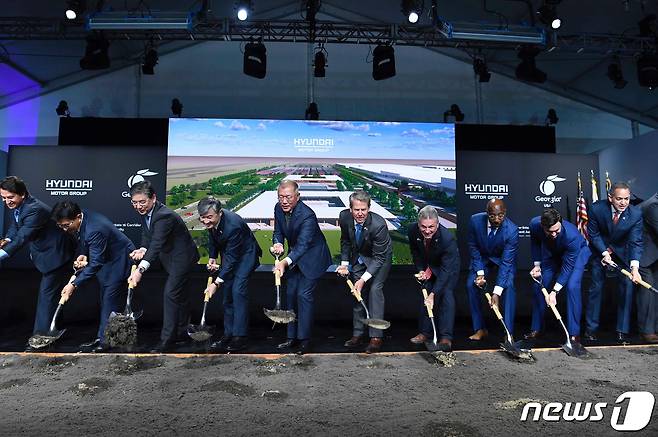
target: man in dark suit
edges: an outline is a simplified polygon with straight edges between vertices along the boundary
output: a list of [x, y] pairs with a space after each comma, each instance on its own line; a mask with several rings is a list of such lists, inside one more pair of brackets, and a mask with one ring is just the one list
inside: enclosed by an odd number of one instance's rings
[[280, 349], [292, 349], [298, 347], [297, 352], [302, 354], [309, 351], [314, 312], [313, 303], [313, 294], [317, 281], [331, 264], [331, 256], [324, 236], [320, 229], [315, 214], [310, 207], [301, 202], [297, 182], [285, 180], [279, 184], [277, 191], [278, 201], [274, 209], [274, 228], [272, 252], [277, 255], [284, 254], [283, 240], [288, 240], [288, 253], [286, 258], [276, 263], [274, 270], [278, 270], [282, 275], [288, 270], [286, 277], [286, 306], [288, 310], [295, 310], [298, 320], [287, 325], [287, 341], [278, 345]]
[[159, 353], [172, 350], [177, 338], [187, 338], [186, 329], [189, 319], [189, 296], [185, 288], [191, 272], [199, 259], [199, 253], [184, 222], [180, 216], [157, 200], [156, 194], [150, 182], [144, 180], [133, 185], [130, 190], [132, 205], [142, 217], [142, 246], [130, 254], [131, 259], [139, 262], [138, 268], [131, 276], [129, 280], [135, 286], [139, 283], [143, 275], [155, 261], [160, 261], [163, 268], [168, 274], [163, 293], [163, 324], [159, 343], [153, 348], [152, 352]]
[[548, 302], [544, 297], [540, 287], [536, 284], [534, 288], [531, 332], [526, 335], [525, 339], [536, 339], [542, 331], [544, 316], [547, 304], [556, 304], [558, 292], [566, 288], [567, 302], [567, 327], [572, 341], [580, 343], [580, 323], [582, 312], [582, 293], [581, 286], [583, 273], [591, 254], [590, 250], [585, 239], [580, 233], [575, 225], [563, 219], [557, 210], [550, 208], [530, 221], [531, 252], [534, 265], [530, 273], [536, 279], [541, 279], [544, 286], [550, 288], [549, 284], [555, 279], [554, 285], [551, 289]]
[[130, 239], [117, 229], [109, 219], [98, 213], [88, 210], [81, 210], [78, 204], [68, 201], [56, 203], [52, 211], [52, 217], [60, 228], [72, 235], [77, 237], [78, 243], [77, 251], [79, 255], [74, 263], [76, 268], [83, 268], [73, 282], [63, 287], [61, 294], [71, 296], [75, 290], [83, 284], [96, 277], [100, 287], [100, 321], [96, 339], [91, 342], [81, 345], [81, 352], [104, 352], [110, 348], [104, 341], [104, 334], [109, 316], [112, 312], [122, 312], [125, 300], [126, 281], [129, 276], [132, 263], [129, 255], [135, 248]]
[[516, 270], [516, 260], [519, 242], [518, 233], [518, 228], [506, 215], [506, 205], [501, 199], [492, 199], [487, 203], [486, 212], [479, 213], [472, 215], [469, 223], [468, 244], [471, 258], [470, 269], [466, 284], [469, 300], [474, 334], [468, 338], [477, 342], [488, 335], [481, 311], [482, 295], [480, 288], [486, 285], [486, 276], [495, 278], [491, 305], [499, 306], [501, 295], [503, 300], [505, 322], [511, 334], [513, 332], [515, 311], [515, 295], [514, 278]]
[[[221, 208], [221, 202], [213, 197], [208, 197], [199, 201], [197, 208], [200, 220], [208, 231], [208, 245], [209, 259], [207, 267], [211, 273], [219, 272], [216, 279], [205, 291], [211, 296], [222, 286], [224, 290], [223, 300], [224, 314], [224, 332], [222, 338], [210, 346], [213, 350], [234, 352], [244, 349], [247, 344], [249, 314], [248, 309], [249, 296], [248, 291], [248, 282], [250, 274], [259, 266], [259, 258], [262, 252], [254, 236], [246, 222], [237, 213]], [[217, 256], [221, 254], [221, 267], [217, 262]]]
[[[642, 253], [642, 215], [639, 208], [629, 204], [631, 192], [628, 184], [618, 181], [610, 188], [607, 200], [601, 200], [593, 204], [589, 212], [588, 233], [593, 254], [591, 265], [591, 282], [586, 317], [586, 326], [585, 339], [596, 342], [605, 276], [605, 266], [612, 262], [621, 263], [622, 267], [630, 266], [634, 283], [641, 279], [639, 272], [639, 263]], [[618, 283], [617, 338], [620, 343], [625, 343], [630, 329], [633, 283], [620, 274], [616, 274]]]
[[[644, 280], [655, 286], [658, 281], [658, 194], [656, 194], [639, 205], [642, 212], [644, 226], [643, 233], [643, 249], [640, 261], [640, 274]], [[636, 291], [637, 295], [638, 326], [641, 339], [649, 343], [658, 343], [658, 294], [651, 290], [638, 286]]]
[[[368, 193], [364, 191], [356, 191], [350, 195], [350, 208], [342, 211], [339, 216], [339, 222], [341, 229], [341, 264], [336, 271], [343, 276], [348, 276], [350, 264], [354, 280], [354, 293], [361, 294], [366, 287], [370, 292], [367, 301], [371, 318], [384, 319], [384, 313], [385, 301], [383, 287], [390, 270], [392, 262], [392, 244], [386, 221], [379, 215], [370, 211], [371, 199]], [[355, 348], [363, 343], [365, 311], [360, 303], [355, 300], [353, 308], [353, 336], [344, 345], [349, 348]], [[371, 353], [379, 352], [383, 343], [383, 331], [370, 327], [369, 332], [370, 341], [364, 352]]]
[[[51, 320], [59, 299], [60, 291], [67, 281], [71, 274], [70, 265], [73, 255], [73, 243], [70, 237], [60, 230], [50, 218], [50, 208], [42, 202], [29, 195], [26, 185], [21, 179], [15, 176], [9, 176], [0, 181], [0, 195], [5, 204], [12, 212], [12, 217], [9, 222], [9, 228], [6, 237], [0, 241], [0, 260], [13, 256], [24, 246], [28, 244], [31, 260], [42, 275], [39, 291], [33, 333], [44, 333], [48, 331]], [[35, 351], [28, 344], [26, 351]]]
[[408, 233], [409, 243], [414, 264], [418, 272], [416, 276], [420, 281], [424, 281], [429, 292], [428, 298], [423, 302], [420, 308], [419, 327], [419, 334], [410, 340], [417, 345], [425, 342], [433, 337], [432, 326], [426, 311], [426, 304], [433, 308], [436, 300], [439, 307], [438, 315], [439, 319], [438, 323], [439, 349], [446, 351], [451, 351], [455, 313], [454, 288], [458, 279], [460, 265], [458, 249], [455, 238], [451, 232], [439, 223], [438, 213], [433, 206], [428, 205], [419, 210], [417, 226], [410, 226]]

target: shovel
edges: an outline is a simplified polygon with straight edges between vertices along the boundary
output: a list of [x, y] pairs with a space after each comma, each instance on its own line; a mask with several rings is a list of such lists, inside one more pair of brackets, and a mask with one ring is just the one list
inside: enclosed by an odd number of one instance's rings
[[[549, 305], [557, 320], [558, 320], [564, 331], [566, 336], [566, 343], [562, 345], [562, 349], [570, 356], [577, 357], [581, 357], [588, 354], [586, 349], [581, 345], [577, 343], [572, 343], [570, 337], [569, 333], [562, 319], [560, 314], [555, 305], [549, 304]], [[543, 285], [541, 281], [531, 276], [533, 280], [540, 286], [545, 299], [548, 303], [549, 295], [546, 289]]]
[[[205, 321], [206, 313], [207, 306], [210, 299], [210, 293], [204, 293], [204, 305], [200, 324], [196, 325], [190, 324], [187, 330], [188, 335], [195, 341], [201, 342], [209, 339], [213, 336], [215, 327], [213, 326], [206, 325]], [[207, 286], [208, 288], [210, 286], [213, 280], [212, 277], [208, 277]]]
[[[124, 346], [131, 346], [137, 343], [137, 328], [136, 319], [142, 315], [143, 311], [141, 310], [136, 313], [132, 312], [131, 304], [134, 288], [132, 283], [128, 280], [128, 288], [126, 305], [123, 313], [111, 312], [105, 330], [104, 335], [106, 343], [111, 347]], [[131, 271], [131, 275], [136, 270], [137, 266], [133, 265]]]
[[[619, 271], [630, 280], [633, 281], [633, 277], [631, 273], [627, 270], [621, 267], [617, 264], [613, 262], [610, 265], [614, 268]], [[654, 292], [658, 293], [658, 289], [643, 280], [641, 280], [637, 283], [647, 289], [651, 290]]]
[[[281, 284], [281, 277], [280, 273], [277, 269], [274, 273], [275, 275], [276, 299], [276, 304], [275, 309], [271, 310], [264, 308], [264, 314], [271, 320], [275, 323], [287, 324], [296, 321], [296, 315], [294, 311], [290, 310], [281, 310], [280, 292]], [[279, 262], [279, 257], [276, 255], [276, 261]]]
[[363, 300], [360, 293], [359, 293], [354, 290], [354, 286], [351, 280], [348, 277], [347, 283], [352, 293], [357, 300], [363, 307], [366, 313], [366, 319], [362, 319], [362, 321], [365, 325], [370, 326], [374, 328], [383, 330], [389, 328], [391, 324], [388, 321], [380, 319], [372, 319], [370, 318], [368, 309]]
[[[137, 312], [133, 312], [131, 305], [133, 294], [134, 286], [128, 281], [128, 288], [126, 304], [125, 308], [123, 313], [110, 312], [110, 319], [122, 315], [133, 320], [137, 320], [143, 314], [143, 310], [138, 310]], [[131, 274], [136, 270], [137, 266], [133, 265], [131, 269]]]
[[[56, 327], [56, 320], [63, 306], [68, 301], [68, 296], [61, 296], [57, 307], [52, 319], [48, 333], [44, 335], [36, 334], [28, 339], [28, 344], [33, 348], [38, 349], [43, 348], [51, 344], [60, 338], [67, 329], [58, 330]], [[67, 283], [70, 284], [75, 281], [75, 280], [79, 271], [78, 269], [71, 277]]]
[[[426, 309], [432, 325], [433, 331], [433, 342], [426, 341], [424, 343], [429, 352], [434, 352], [438, 350], [437, 339], [437, 333], [432, 308], [426, 304]], [[426, 300], [428, 296], [427, 290], [425, 285], [422, 286], [422, 292], [424, 300]]]

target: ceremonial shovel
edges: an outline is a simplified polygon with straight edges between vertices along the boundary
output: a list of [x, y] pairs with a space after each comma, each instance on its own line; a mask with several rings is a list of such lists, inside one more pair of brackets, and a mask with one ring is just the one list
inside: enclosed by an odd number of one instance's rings
[[[616, 264], [617, 263], [612, 262], [610, 265], [619, 271], [630, 280], [632, 281], [633, 277], [631, 273], [625, 269]], [[647, 289], [651, 290], [657, 293], [658, 293], [658, 289], [643, 280], [642, 280], [637, 283]]]
[[[433, 330], [433, 342], [425, 341], [424, 343], [429, 352], [434, 352], [438, 350], [437, 341], [437, 333], [432, 308], [427, 304], [425, 304], [427, 312], [431, 322]], [[424, 302], [428, 296], [425, 283], [422, 287], [422, 291]]]
[[352, 281], [348, 277], [347, 284], [351, 292], [357, 300], [363, 307], [366, 313], [366, 319], [362, 319], [362, 321], [365, 325], [370, 326], [374, 328], [383, 330], [389, 328], [391, 324], [388, 321], [380, 319], [371, 319], [369, 313], [368, 309], [363, 300], [360, 293], [355, 291]]
[[[201, 342], [209, 339], [213, 336], [214, 332], [214, 326], [210, 326], [205, 324], [206, 311], [208, 303], [210, 299], [210, 294], [206, 292], [204, 295], [204, 305], [200, 325], [196, 325], [190, 324], [187, 331], [189, 336], [195, 341]], [[212, 277], [208, 277], [207, 286], [208, 288], [210, 286], [213, 280]]]
[[[137, 327], [136, 320], [143, 314], [143, 310], [140, 310], [136, 313], [132, 311], [131, 305], [134, 287], [132, 283], [128, 280], [128, 287], [126, 305], [123, 313], [111, 312], [104, 334], [106, 342], [112, 347], [121, 346], [134, 345], [137, 341]], [[131, 271], [131, 275], [136, 270], [137, 266], [133, 265]]]
[[[143, 310], [138, 310], [137, 312], [133, 312], [131, 305], [133, 294], [134, 286], [128, 281], [128, 288], [126, 304], [125, 308], [123, 313], [111, 312], [109, 317], [112, 318], [119, 316], [123, 316], [129, 318], [133, 320], [137, 320], [143, 314]], [[131, 271], [131, 275], [136, 270], [137, 266], [133, 264]]]
[[[566, 343], [562, 345], [562, 349], [570, 356], [577, 357], [581, 357], [587, 355], [587, 350], [580, 344], [576, 343], [572, 343], [570, 337], [569, 333], [563, 321], [559, 312], [556, 307], [552, 304], [548, 304], [549, 305], [557, 320], [558, 320], [564, 331], [566, 336]], [[549, 294], [541, 281], [541, 277], [539, 281], [531, 275], [532, 279], [540, 286], [545, 299], [548, 303]]]
[[[276, 304], [275, 309], [271, 310], [264, 308], [264, 314], [271, 320], [276, 323], [280, 323], [285, 324], [293, 322], [296, 320], [296, 315], [294, 311], [290, 310], [281, 310], [280, 290], [281, 286], [281, 277], [280, 273], [277, 269], [274, 273], [275, 275], [276, 299]], [[279, 255], [275, 256], [277, 263], [279, 260]]]

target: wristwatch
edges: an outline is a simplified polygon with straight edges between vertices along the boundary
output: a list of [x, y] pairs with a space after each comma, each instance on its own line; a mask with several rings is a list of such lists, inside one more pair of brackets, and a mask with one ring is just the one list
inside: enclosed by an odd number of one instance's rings
[[137, 270], [142, 274], [147, 270], [142, 266], [139, 266]]

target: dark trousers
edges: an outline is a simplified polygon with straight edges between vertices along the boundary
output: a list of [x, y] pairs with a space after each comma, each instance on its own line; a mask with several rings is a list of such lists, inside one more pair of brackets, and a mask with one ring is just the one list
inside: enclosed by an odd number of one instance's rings
[[[606, 277], [606, 268], [601, 265], [601, 256], [592, 258], [590, 265], [591, 271], [591, 286], [590, 284], [586, 316], [586, 330], [591, 333], [597, 331], [599, 327], [600, 314], [603, 297], [603, 290]], [[633, 292], [634, 284], [619, 272], [615, 272], [615, 279], [618, 283], [618, 298], [616, 331], [627, 334], [630, 329], [630, 324]]]
[[[471, 270], [467, 278], [466, 288], [467, 289], [472, 320], [473, 331], [487, 328], [482, 314], [482, 306], [483, 302], [489, 308], [483, 293], [474, 283], [476, 276], [476, 271]], [[505, 324], [512, 335], [513, 334], [516, 302], [516, 297], [515, 288], [513, 282], [509, 287], [505, 288], [501, 297], [501, 304], [503, 311]], [[494, 264], [490, 266], [485, 266], [485, 277], [490, 279], [486, 282], [495, 285], [495, 279], [498, 273], [498, 266]], [[486, 289], [491, 290], [494, 288], [490, 286]], [[511, 272], [512, 278], [515, 272]]]
[[[636, 296], [638, 325], [638, 329], [641, 334], [653, 334], [658, 333], [658, 293], [640, 286], [636, 286]], [[644, 281], [655, 286], [658, 275], [658, 261], [649, 266], [640, 268], [640, 273]]]
[[230, 337], [233, 336], [248, 336], [248, 331], [249, 316], [248, 305], [249, 300], [248, 291], [248, 284], [249, 276], [239, 275], [226, 280], [222, 286], [223, 290], [224, 328], [224, 336]]
[[303, 275], [303, 273], [296, 267], [285, 273], [286, 283], [286, 294], [287, 298], [286, 305], [286, 309], [295, 311], [297, 321], [288, 324], [287, 331], [287, 338], [292, 339], [307, 340], [311, 338], [312, 328], [314, 317], [314, 299], [313, 292], [316, 286], [317, 280], [312, 280]]
[[62, 289], [67, 283], [72, 274], [70, 265], [68, 262], [61, 267], [53, 271], [43, 274], [41, 279], [39, 288], [33, 333], [45, 333], [49, 331], [52, 317], [60, 299]]
[[163, 324], [161, 332], [161, 341], [166, 342], [172, 342], [185, 333], [189, 322], [189, 294], [185, 287], [190, 275], [190, 269], [183, 271], [170, 272], [166, 281], [163, 294]]
[[[362, 290], [362, 297], [365, 303], [368, 307], [370, 318], [377, 319], [384, 319], [385, 301], [383, 286], [390, 270], [391, 264], [385, 264], [380, 269], [375, 276], [371, 277], [365, 284]], [[363, 336], [365, 332], [365, 327], [363, 320], [367, 316], [362, 304], [355, 300], [353, 306], [353, 336]], [[366, 271], [366, 266], [363, 264], [357, 264], [353, 269], [353, 276], [355, 281], [360, 279]], [[379, 337], [383, 337], [383, 330], [370, 327], [368, 328], [370, 338]]]
[[107, 284], [99, 283], [100, 289], [100, 300], [101, 304], [99, 329], [98, 330], [97, 337], [103, 341], [105, 329], [110, 315], [113, 312], [119, 313], [123, 311], [125, 307], [125, 302], [127, 290], [127, 281], [123, 281]]
[[[437, 327], [437, 335], [439, 339], [445, 339], [452, 340], [453, 334], [456, 305], [455, 307], [454, 289], [456, 279], [448, 283], [444, 289], [435, 291], [433, 311], [435, 323]], [[429, 338], [433, 338], [433, 330], [431, 321], [427, 313], [427, 310], [421, 295], [421, 303], [419, 315], [419, 331]], [[428, 284], [428, 294], [437, 278], [433, 277]]]
[[[582, 291], [581, 289], [583, 273], [591, 254], [589, 247], [584, 247], [580, 251], [573, 269], [566, 283], [558, 295], [558, 299], [562, 298], [566, 293], [567, 305], [567, 311], [566, 326], [571, 336], [580, 336], [580, 322], [582, 314]], [[539, 285], [535, 284], [533, 288], [533, 297], [531, 330], [536, 331], [542, 331], [544, 323], [545, 312], [547, 307], [546, 301]], [[559, 275], [561, 265], [546, 262], [542, 262], [541, 267], [543, 284], [549, 292], [556, 275]]]

